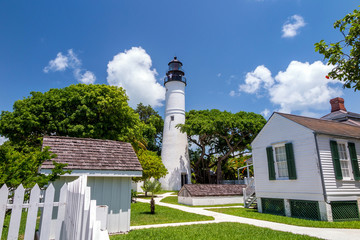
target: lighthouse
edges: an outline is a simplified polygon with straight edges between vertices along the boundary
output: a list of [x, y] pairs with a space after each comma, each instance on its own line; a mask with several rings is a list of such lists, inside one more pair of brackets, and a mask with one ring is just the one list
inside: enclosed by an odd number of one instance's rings
[[163, 189], [168, 190], [178, 190], [185, 184], [190, 183], [190, 178], [191, 174], [189, 157], [188, 152], [188, 148], [187, 135], [179, 130], [176, 125], [185, 123], [185, 88], [187, 84], [184, 72], [182, 68], [182, 63], [175, 56], [174, 59], [168, 63], [168, 69], [164, 81], [164, 85], [166, 89], [166, 99], [164, 124], [161, 155], [163, 163], [169, 172], [165, 177], [160, 179]]

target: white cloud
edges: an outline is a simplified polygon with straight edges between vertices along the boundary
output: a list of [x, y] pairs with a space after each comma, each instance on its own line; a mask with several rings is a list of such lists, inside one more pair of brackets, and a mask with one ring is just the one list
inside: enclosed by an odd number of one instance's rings
[[50, 72], [64, 71], [68, 69], [73, 71], [75, 77], [79, 82], [87, 84], [92, 84], [96, 81], [96, 76], [91, 72], [81, 68], [82, 64], [80, 59], [77, 56], [72, 49], [69, 49], [66, 55], [63, 55], [61, 51], [57, 55], [55, 59], [49, 61], [49, 64], [42, 70], [46, 73]]
[[260, 113], [266, 118], [269, 116], [270, 112], [270, 110], [266, 108]]
[[152, 61], [150, 57], [142, 47], [133, 47], [129, 50], [126, 50], [114, 56], [114, 58], [108, 64], [107, 74], [108, 72], [107, 80], [109, 84], [121, 87], [123, 87], [129, 97], [129, 106], [134, 107], [141, 102], [146, 105], [150, 105], [153, 107], [162, 106], [162, 102], [165, 98], [165, 88], [160, 84], [156, 80], [157, 73], [155, 69], [151, 69], [152, 65]]
[[302, 16], [297, 15], [293, 15], [285, 22], [282, 28], [283, 35], [281, 36], [284, 38], [291, 38], [296, 36], [299, 32], [298, 30], [302, 27], [304, 27], [306, 24]]
[[[311, 64], [307, 62], [304, 63], [296, 61], [292, 61], [285, 71], [281, 71], [272, 79], [270, 70], [263, 66], [258, 66], [264, 68], [261, 72], [266, 72], [270, 73], [265, 81], [262, 77], [258, 77], [259, 80], [247, 81], [245, 79], [245, 84], [239, 86], [240, 91], [244, 91], [250, 93], [256, 93], [259, 89], [263, 89], [267, 92], [272, 103], [279, 106], [279, 111], [282, 112], [290, 113], [294, 111], [298, 111], [302, 114], [308, 116], [317, 114], [312, 111], [324, 110], [328, 108], [328, 103], [330, 99], [342, 95], [341, 88], [334, 84], [342, 84], [338, 81], [325, 78], [325, 77], [332, 68], [332, 66], [325, 65], [321, 62], [317, 61]], [[248, 73], [246, 78], [247, 80], [249, 74], [253, 74], [256, 70], [254, 72]]]
[[81, 73], [83, 72], [79, 69], [75, 69], [74, 71], [74, 75], [77, 80], [82, 83], [87, 84], [92, 84], [96, 81], [96, 77], [93, 73], [89, 71], [85, 71], [85, 73]]
[[245, 82], [246, 83], [239, 86], [239, 90], [242, 91], [249, 93], [255, 93], [259, 90], [263, 83], [265, 88], [269, 88], [274, 84], [274, 80], [271, 76], [271, 72], [263, 65], [256, 67], [256, 69], [252, 72], [250, 72], [246, 74]]
[[218, 72], [217, 77], [221, 77], [222, 75], [223, 74], [219, 73]]
[[236, 95], [235, 91], [233, 90], [231, 91], [230, 91], [229, 95], [232, 97]]
[[49, 61], [48, 67], [47, 65], [43, 70], [46, 74], [47, 73], [50, 71], [64, 71], [68, 66], [68, 57], [64, 56], [61, 52], [59, 52], [56, 57], [55, 59]]
[[0, 136], [0, 145], [2, 145], [5, 141], [9, 140], [8, 139], [2, 136]]

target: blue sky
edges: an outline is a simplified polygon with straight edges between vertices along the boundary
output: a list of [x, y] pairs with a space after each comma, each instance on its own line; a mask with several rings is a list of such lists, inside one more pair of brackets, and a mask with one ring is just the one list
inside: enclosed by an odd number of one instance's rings
[[186, 90], [186, 110], [215, 108], [235, 112], [243, 110], [261, 113], [266, 117], [274, 111], [282, 111], [309, 116], [319, 117], [330, 111], [329, 98], [340, 96], [344, 98], [346, 108], [350, 111], [360, 113], [360, 94], [350, 89], [343, 90], [340, 84], [325, 78], [328, 67], [322, 61], [323, 57], [314, 51], [314, 43], [321, 40], [336, 41], [341, 39], [341, 35], [332, 27], [335, 20], [340, 19], [357, 7], [358, 2], [351, 0], [335, 1], [286, 0], [164, 1], [50, 1], [0, 1], [0, 110], [11, 111], [13, 102], [28, 96], [31, 91], [47, 91], [52, 88], [61, 88], [80, 82], [123, 86], [128, 91], [133, 106], [140, 101], [153, 106], [163, 116], [164, 92], [162, 82], [168, 63], [175, 55], [183, 62], [188, 84]]

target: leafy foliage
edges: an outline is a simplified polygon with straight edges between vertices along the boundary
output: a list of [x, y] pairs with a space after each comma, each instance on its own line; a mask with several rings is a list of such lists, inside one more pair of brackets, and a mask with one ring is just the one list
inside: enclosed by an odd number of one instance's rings
[[165, 176], [168, 172], [161, 160], [161, 157], [158, 156], [157, 153], [151, 151], [145, 150], [140, 149], [137, 154], [138, 158], [143, 169], [143, 173], [141, 178], [133, 178], [134, 181], [145, 181], [151, 178], [158, 179]]
[[62, 174], [69, 172], [70, 171], [64, 171], [61, 169], [67, 165], [58, 163], [53, 160], [54, 167], [51, 174], [47, 175], [39, 173], [37, 172], [43, 161], [57, 157], [49, 152], [49, 148], [45, 148], [42, 150], [35, 149], [31, 149], [28, 147], [24, 148], [20, 151], [10, 144], [10, 142], [6, 142], [0, 146], [0, 186], [5, 184], [11, 189], [15, 189], [18, 185], [23, 184], [24, 188], [31, 188], [37, 183], [41, 187], [45, 185], [50, 181], [54, 181]]
[[129, 107], [127, 102], [128, 98], [123, 89], [114, 86], [77, 84], [61, 89], [52, 89], [45, 93], [37, 92], [31, 92], [31, 96], [15, 102], [13, 106], [13, 112], [3, 111], [0, 117], [0, 135], [7, 137], [9, 141], [1, 147], [0, 166], [0, 184], [6, 183], [8, 186], [15, 187], [21, 183], [27, 188], [36, 183], [43, 185], [69, 171], [63, 171], [65, 165], [53, 162], [55, 167], [50, 175], [46, 176], [37, 172], [43, 161], [55, 157], [47, 149], [41, 150], [42, 139], [43, 135], [50, 135], [91, 138], [117, 140], [131, 142], [136, 149], [142, 149], [145, 141], [142, 135], [143, 124], [133, 109]]
[[227, 162], [230, 157], [240, 156], [249, 151], [251, 142], [267, 121], [261, 115], [250, 112], [242, 112], [234, 113], [213, 109], [211, 110], [192, 110], [186, 113], [186, 120], [185, 124], [179, 124], [180, 131], [187, 133], [188, 139], [191, 143], [197, 147], [195, 153], [198, 157], [189, 156], [196, 161], [192, 161], [192, 168], [195, 173], [197, 183], [206, 183], [211, 182], [210, 169], [216, 166], [217, 178], [218, 183], [222, 178], [222, 166]]
[[141, 103], [139, 103], [136, 108], [135, 112], [139, 114], [140, 121], [141, 120], [145, 125], [143, 128], [143, 135], [147, 143], [147, 149], [151, 151], [155, 151], [160, 155], [161, 150], [162, 134], [163, 130], [164, 122], [162, 118], [150, 105], [146, 106], [145, 106]]
[[104, 139], [117, 140], [130, 142], [136, 146], [143, 142], [141, 131], [141, 123], [137, 115], [132, 108], [128, 107], [127, 99], [124, 89], [113, 86], [103, 85], [92, 85], [79, 84], [59, 89], [52, 89], [45, 93], [37, 92], [31, 92], [31, 96], [15, 102], [13, 108], [13, 112], [3, 111], [0, 117], [0, 134], [8, 138], [14, 143], [19, 144], [25, 144], [40, 147], [42, 136], [47, 135], [52, 135], [76, 137]]
[[343, 19], [337, 20], [334, 24], [334, 28], [339, 30], [343, 37], [343, 40], [333, 43], [327, 43], [323, 40], [315, 44], [315, 50], [324, 56], [324, 59], [328, 59], [328, 65], [334, 65], [334, 68], [328, 74], [329, 77], [340, 80], [344, 82], [344, 88], [354, 88], [355, 91], [360, 89], [360, 26], [360, 11], [356, 9], [351, 13], [347, 14]]

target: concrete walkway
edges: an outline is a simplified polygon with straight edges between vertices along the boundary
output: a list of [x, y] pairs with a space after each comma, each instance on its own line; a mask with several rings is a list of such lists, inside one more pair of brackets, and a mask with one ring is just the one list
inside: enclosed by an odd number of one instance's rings
[[[202, 207], [190, 207], [179, 205], [171, 204], [160, 202], [161, 199], [165, 197], [169, 196], [173, 193], [165, 193], [155, 198], [155, 202], [157, 205], [164, 206], [176, 209], [187, 212], [209, 216], [213, 216], [215, 220], [207, 221], [189, 222], [177, 223], [159, 224], [153, 225], [133, 226], [129, 228], [132, 230], [138, 229], [153, 228], [175, 226], [191, 225], [198, 224], [204, 224], [226, 222], [234, 222], [253, 225], [255, 226], [267, 228], [274, 230], [312, 236], [317, 238], [339, 240], [343, 239], [350, 240], [360, 240], [360, 229], [350, 229], [328, 228], [321, 228], [303, 227], [272, 222], [241, 217], [234, 216], [210, 211], [206, 210]], [[151, 200], [139, 199], [138, 197], [137, 201], [149, 203]]]

